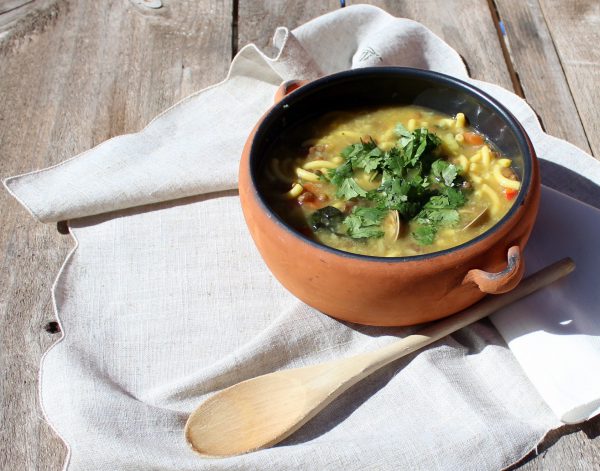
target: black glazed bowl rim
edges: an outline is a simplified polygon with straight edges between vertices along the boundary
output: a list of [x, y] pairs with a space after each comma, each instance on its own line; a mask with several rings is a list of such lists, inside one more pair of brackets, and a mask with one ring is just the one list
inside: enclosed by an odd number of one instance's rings
[[[513, 114], [497, 100], [477, 87], [457, 78], [438, 72], [406, 67], [387, 67], [370, 67], [348, 70], [321, 77], [309, 82], [285, 96], [264, 115], [253, 136], [248, 158], [249, 172], [252, 190], [260, 206], [274, 223], [297, 239], [316, 248], [339, 256], [373, 262], [406, 262], [430, 259], [444, 256], [476, 244], [487, 238], [507, 223], [523, 203], [530, 189], [532, 181], [535, 152], [527, 133]], [[478, 236], [454, 247], [424, 254], [400, 257], [381, 257], [352, 253], [330, 247], [311, 239], [294, 229], [272, 210], [260, 191], [257, 182], [258, 165], [256, 163], [260, 140], [270, 125], [285, 114], [286, 109], [302, 98], [324, 85], [368, 75], [399, 76], [426, 81], [460, 90], [488, 107], [505, 122], [515, 137], [523, 157], [523, 176], [519, 192], [509, 211], [493, 226]]]

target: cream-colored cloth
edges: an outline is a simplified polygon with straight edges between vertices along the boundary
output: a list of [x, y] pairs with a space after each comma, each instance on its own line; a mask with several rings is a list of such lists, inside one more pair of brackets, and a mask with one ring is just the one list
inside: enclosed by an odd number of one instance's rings
[[577, 423], [600, 413], [600, 323], [598, 313], [600, 302], [600, 252], [597, 240], [600, 233], [600, 211], [545, 187], [542, 196], [542, 203], [532, 237], [525, 256], [527, 271], [531, 273], [562, 257], [570, 257], [575, 260], [577, 267], [574, 273], [552, 286], [492, 315], [492, 321], [502, 335], [520, 364], [545, 401], [564, 423]]
[[[211, 393], [248, 378], [280, 369], [307, 365], [374, 349], [412, 331], [342, 324], [311, 309], [286, 292], [269, 274], [245, 229], [236, 192], [238, 159], [247, 134], [270, 103], [280, 81], [293, 78], [311, 78], [356, 66], [397, 65], [427, 68], [469, 80], [459, 55], [419, 23], [393, 17], [375, 7], [353, 6], [316, 19], [291, 32], [278, 29], [275, 40], [281, 52], [271, 60], [250, 44], [238, 53], [224, 82], [190, 96], [155, 119], [140, 133], [114, 138], [56, 167], [6, 180], [6, 187], [39, 219], [45, 222], [68, 219], [76, 244], [54, 286], [55, 304], [65, 337], [44, 356], [41, 371], [41, 398], [48, 420], [69, 445], [69, 470], [306, 469], [395, 469], [494, 470], [510, 465], [532, 449], [547, 431], [560, 424], [491, 323], [480, 322], [378, 372], [355, 387], [279, 446], [239, 457], [217, 460], [199, 459], [186, 446], [181, 432], [188, 413]], [[574, 147], [543, 134], [531, 109], [516, 96], [496, 86], [470, 80], [504, 102], [525, 125], [541, 158], [551, 161], [545, 172], [564, 180], [564, 166], [574, 170], [567, 182], [587, 183], [590, 191], [582, 196], [594, 200], [593, 185], [579, 174], [600, 183], [600, 165]]]

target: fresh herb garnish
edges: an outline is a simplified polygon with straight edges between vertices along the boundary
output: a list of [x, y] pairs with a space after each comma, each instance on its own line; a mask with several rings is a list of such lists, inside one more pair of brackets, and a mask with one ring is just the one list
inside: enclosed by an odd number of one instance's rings
[[435, 134], [430, 132], [425, 128], [421, 128], [417, 129], [411, 133], [404, 128], [401, 124], [398, 124], [395, 129], [396, 134], [400, 136], [398, 146], [401, 152], [403, 167], [414, 167], [420, 163], [426, 171], [431, 164], [431, 159], [440, 145], [441, 141]]
[[366, 197], [367, 192], [358, 185], [353, 176], [353, 168], [351, 160], [347, 160], [345, 163], [335, 169], [330, 171], [325, 178], [338, 187], [335, 195], [339, 198], [349, 200], [356, 197]]
[[[464, 204], [466, 198], [461, 186], [463, 179], [457, 166], [441, 158], [440, 139], [423, 127], [410, 132], [399, 123], [395, 129], [398, 139], [397, 144], [388, 151], [382, 151], [372, 139], [353, 144], [342, 150], [341, 155], [346, 161], [340, 166], [323, 176], [337, 187], [336, 197], [348, 200], [354, 199], [360, 202], [343, 221], [347, 235], [353, 238], [375, 238], [383, 236], [381, 224], [389, 210], [397, 210], [402, 219], [415, 221], [418, 225], [412, 236], [421, 244], [433, 244], [439, 227], [455, 225], [459, 219], [458, 208]], [[378, 188], [367, 192], [357, 182], [354, 177], [355, 170], [361, 170], [371, 176], [370, 181], [381, 180]], [[321, 223], [318, 228], [329, 227]]]
[[443, 182], [447, 187], [451, 187], [458, 174], [458, 167], [450, 163], [445, 160], [441, 159], [434, 161], [431, 167], [431, 176], [438, 182]]
[[351, 214], [344, 219], [344, 224], [347, 228], [347, 232], [350, 237], [359, 239], [362, 238], [378, 238], [383, 236], [384, 232], [380, 229], [380, 225], [388, 210], [384, 208], [368, 207], [360, 207], [356, 206], [353, 209]]
[[345, 148], [341, 153], [344, 158], [351, 163], [353, 169], [359, 168], [364, 170], [365, 173], [371, 173], [379, 168], [384, 158], [384, 152], [378, 148], [375, 142], [371, 138], [369, 141], [353, 144]]
[[336, 195], [343, 198], [348, 200], [352, 198], [359, 197], [366, 197], [367, 193], [365, 190], [360, 187], [353, 177], [348, 177], [343, 180], [341, 184], [338, 188]]
[[423, 245], [430, 245], [434, 242], [437, 231], [437, 226], [429, 225], [423, 225], [425, 226], [420, 226], [416, 228], [412, 235], [417, 241]]

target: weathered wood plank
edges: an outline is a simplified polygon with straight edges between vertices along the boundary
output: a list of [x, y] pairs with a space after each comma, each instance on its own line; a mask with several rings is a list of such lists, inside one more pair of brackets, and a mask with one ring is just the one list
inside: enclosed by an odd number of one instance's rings
[[240, 0], [238, 8], [238, 49], [249, 43], [254, 43], [262, 50], [268, 53], [272, 51], [271, 40], [277, 26], [285, 26], [292, 29], [318, 16], [339, 8], [340, 2], [336, 0], [326, 0], [317, 2], [285, 0], [287, 1], [273, 0], [254, 1], [250, 0]]
[[503, 21], [510, 46], [510, 55], [521, 84], [525, 97], [531, 106], [536, 110], [542, 121], [545, 129], [548, 133], [566, 140], [590, 153], [590, 148], [569, 87], [538, 0], [529, 0], [525, 2], [516, 2], [508, 0], [494, 0], [500, 17]]
[[[513, 89], [510, 73], [504, 58], [493, 15], [487, 1], [438, 1], [403, 2], [376, 0], [365, 2], [378, 6], [395, 15], [420, 21], [456, 49], [468, 63], [472, 77], [496, 83], [509, 89]], [[561, 83], [559, 74], [551, 76], [552, 83], [546, 84], [537, 73], [536, 61], [552, 70], [556, 65], [553, 58], [544, 56], [553, 50], [552, 39], [548, 33], [544, 34], [542, 19], [533, 15], [538, 14], [535, 10], [525, 15], [526, 20], [521, 19], [525, 6], [511, 2], [502, 5], [501, 16], [509, 7], [516, 8], [515, 17], [522, 21], [533, 21], [541, 37], [532, 39], [533, 43], [519, 45], [530, 49], [521, 52], [513, 64], [520, 76], [525, 73], [524, 92], [542, 117], [548, 132], [565, 138], [585, 149], [587, 141], [577, 120], [565, 124], [559, 110], [569, 110], [574, 113], [574, 104], [564, 78]], [[533, 451], [512, 469], [528, 471], [554, 469], [568, 470], [581, 469], [597, 469], [600, 461], [600, 417], [581, 425], [565, 427], [551, 433], [540, 445], [537, 453]], [[239, 0], [239, 47], [252, 41], [264, 49], [269, 47], [271, 37], [277, 26], [293, 28], [318, 15], [339, 7], [339, 2], [306, 2], [267, 0]], [[517, 42], [511, 37], [514, 57]], [[532, 34], [529, 25], [520, 24], [520, 28], [529, 28], [526, 32]], [[532, 62], [524, 64], [529, 56]], [[558, 97], [544, 95], [555, 95], [561, 93]]]
[[512, 81], [503, 56], [496, 28], [487, 2], [479, 0], [449, 0], [441, 2], [436, 0], [423, 0], [416, 2], [399, 2], [392, 0], [376, 0], [368, 3], [381, 7], [395, 16], [408, 18], [421, 22], [444, 40], [462, 56], [468, 66], [471, 77], [500, 85], [513, 91]]
[[[28, 3], [12, 0], [0, 6], [0, 12], [10, 10], [10, 21], [4, 21], [0, 36], [0, 175], [5, 177], [56, 163], [115, 135], [138, 130], [157, 114], [183, 97], [225, 77], [231, 56], [232, 0], [216, 0], [165, 2], [161, 9], [149, 9], [129, 1], [96, 2], [92, 1], [38, 0]], [[0, 398], [2, 432], [0, 470], [61, 469], [66, 453], [61, 443], [43, 419], [37, 397], [37, 379], [41, 354], [60, 336], [43, 329], [52, 320], [51, 285], [72, 243], [69, 237], [59, 235], [55, 227], [38, 224], [4, 191], [0, 191], [0, 212], [3, 224], [0, 230], [0, 321], [1, 369]]]
[[559, 470], [563, 471], [588, 470], [600, 470], [600, 415], [582, 424], [564, 426], [550, 432], [541, 444], [518, 463], [511, 467], [507, 471], [519, 469], [519, 471], [536, 471]]
[[43, 0], [2, 0], [0, 3], [0, 38], [2, 37], [2, 33], [7, 30], [17, 21], [21, 19], [29, 12], [41, 7], [40, 2]]
[[[573, 2], [550, 0], [529, 0], [525, 2], [510, 2], [506, 0], [495, 0], [503, 20], [508, 21], [507, 28], [515, 65], [527, 99], [541, 116], [546, 129], [549, 133], [566, 139], [600, 159], [600, 125], [597, 118], [597, 111], [600, 107], [600, 53], [595, 46], [600, 43], [600, 3], [596, 0], [580, 0]], [[540, 447], [543, 451], [538, 457], [534, 452], [519, 464], [524, 471], [539, 471], [549, 469], [574, 470], [600, 469], [600, 415], [583, 424], [562, 427], [550, 433]]]
[[[17, 7], [0, 32], [0, 104], [0, 173], [1, 177], [52, 164], [114, 135], [139, 129], [159, 111], [191, 92], [223, 77], [227, 68], [231, 43], [231, 1], [166, 2], [163, 8], [153, 12], [126, 2], [78, 2], [38, 0], [24, 8], [24, 0], [11, 0], [2, 4], [0, 20], [8, 2]], [[65, 451], [45, 423], [37, 406], [37, 377], [40, 354], [57, 338], [42, 329], [52, 317], [49, 287], [71, 243], [51, 228], [34, 223], [4, 191], [0, 197], [0, 209], [4, 223], [0, 233], [1, 273], [0, 315], [2, 324], [0, 365], [5, 377], [0, 385], [3, 431], [0, 469], [60, 469]], [[491, 19], [486, 16], [484, 2], [428, 2], [373, 2], [394, 14], [419, 20], [445, 39], [467, 59], [474, 77], [511, 87], [510, 76], [503, 63]], [[264, 48], [277, 25], [294, 26], [338, 6], [338, 2], [254, 1], [240, 0], [239, 44], [255, 41]], [[525, 463], [523, 469], [574, 469], [574, 465], [595, 469], [598, 465], [598, 438], [590, 441], [582, 431], [565, 436], [536, 459]], [[582, 427], [591, 437], [598, 436], [599, 421], [592, 421]]]
[[[600, 42], [600, 2], [596, 0], [561, 1], [557, 0], [541, 0], [540, 4], [564, 71], [588, 140], [592, 153], [596, 158], [600, 158], [600, 121], [597, 116], [600, 105], [600, 50], [598, 46]], [[573, 117], [566, 115], [563, 119], [573, 119]]]
[[[450, 0], [442, 2], [434, 0], [424, 0], [417, 2], [399, 2], [392, 0], [375, 0], [364, 2], [347, 2], [348, 5], [355, 3], [368, 3], [382, 8], [395, 16], [410, 18], [422, 23], [440, 36], [461, 54], [468, 64], [472, 77], [501, 85], [512, 90], [512, 83], [502, 53], [497, 32], [491, 16], [487, 2], [479, 0]], [[331, 0], [324, 2], [307, 2], [268, 0], [258, 1], [240, 0], [238, 25], [239, 45], [254, 42], [260, 47], [265, 47], [277, 26], [285, 26], [293, 28], [316, 16], [333, 10], [339, 7], [339, 2]]]

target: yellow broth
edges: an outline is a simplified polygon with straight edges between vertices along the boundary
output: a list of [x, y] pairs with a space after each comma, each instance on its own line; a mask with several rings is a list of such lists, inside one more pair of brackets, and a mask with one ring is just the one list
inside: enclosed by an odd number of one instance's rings
[[[325, 245], [344, 251], [373, 256], [397, 257], [418, 255], [442, 250], [459, 245], [478, 236], [496, 224], [507, 212], [512, 205], [520, 187], [510, 159], [503, 155], [484, 137], [469, 126], [462, 112], [453, 117], [414, 105], [383, 108], [333, 112], [294, 128], [282, 135], [271, 150], [262, 174], [261, 187], [271, 207], [289, 224], [305, 235]], [[328, 180], [328, 176], [347, 161], [341, 152], [354, 144], [372, 142], [383, 152], [393, 152], [392, 148], [398, 146], [401, 138], [396, 128], [399, 123], [410, 133], [433, 133], [440, 141], [434, 152], [436, 160], [442, 159], [453, 165], [459, 173], [453, 184], [465, 195], [465, 202], [452, 211], [458, 211], [457, 221], [435, 227], [435, 238], [432, 243], [424, 243], [414, 237], [421, 224], [417, 223], [418, 217], [406, 218], [398, 211], [398, 219], [392, 211], [388, 211], [376, 228], [381, 235], [377, 237], [350, 237], [343, 223], [336, 231], [311, 228], [311, 215], [322, 208], [334, 207], [345, 217], [351, 214], [355, 206], [372, 206], [376, 204], [363, 197], [345, 198], [339, 195], [339, 187]], [[381, 190], [382, 173], [353, 168], [352, 179], [364, 192]]]

